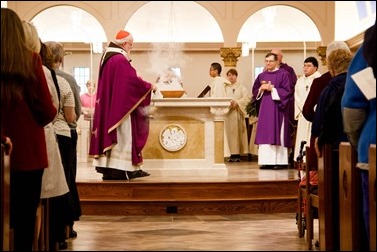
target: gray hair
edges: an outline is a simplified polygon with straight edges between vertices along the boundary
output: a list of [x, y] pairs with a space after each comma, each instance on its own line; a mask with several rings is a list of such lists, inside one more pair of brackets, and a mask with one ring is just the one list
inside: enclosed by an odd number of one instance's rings
[[64, 49], [62, 44], [58, 42], [52, 41], [47, 41], [49, 42], [45, 42], [45, 45], [50, 48], [52, 55], [52, 59], [54, 67], [54, 69], [55, 69], [60, 67], [60, 63], [63, 61], [64, 55]]
[[350, 53], [351, 51], [347, 44], [343, 41], [334, 41], [329, 44], [328, 44], [326, 52], [326, 56], [328, 57], [332, 51], [339, 49], [344, 49], [349, 51]]

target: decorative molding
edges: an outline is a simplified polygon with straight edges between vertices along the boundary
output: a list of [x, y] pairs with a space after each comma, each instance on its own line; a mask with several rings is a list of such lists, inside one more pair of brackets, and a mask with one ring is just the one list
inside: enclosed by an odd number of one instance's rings
[[364, 32], [361, 33], [354, 37], [346, 41], [347, 44], [351, 50], [352, 51], [354, 52], [358, 50], [358, 49], [363, 42], [364, 40]]
[[214, 121], [221, 121], [225, 120], [225, 118], [229, 111], [229, 107], [225, 108], [216, 108], [212, 107], [210, 108], [210, 112], [214, 117]]
[[221, 48], [220, 49], [220, 54], [223, 59], [225, 68], [226, 67], [236, 67], [237, 62], [239, 57], [240, 57], [242, 52], [242, 48], [240, 47], [223, 47]]
[[[284, 51], [303, 51], [304, 47], [303, 42], [257, 42], [256, 47], [254, 50], [255, 52], [259, 51], [263, 51], [268, 52], [273, 48], [280, 48]], [[181, 50], [183, 52], [217, 52], [225, 45], [222, 43], [191, 43], [182, 43]], [[131, 52], [136, 54], [155, 51], [160, 50], [157, 48], [164, 48], [164, 44], [168, 47], [168, 43], [138, 43], [136, 42]], [[65, 51], [78, 52], [90, 52], [90, 44], [81, 42], [62, 42], [64, 47]], [[306, 50], [315, 50], [320, 43], [318, 42], [305, 42]], [[104, 41], [103, 48], [106, 48], [108, 43]], [[236, 47], [241, 47], [243, 43], [237, 43]], [[154, 45], [158, 44], [158, 46]]]
[[175, 124], [169, 124], [161, 130], [159, 138], [160, 144], [165, 150], [173, 152], [181, 150], [186, 144], [187, 142], [187, 136], [186, 132], [182, 126]]
[[[271, 50], [270, 48], [280, 48], [284, 51], [303, 51], [304, 47], [303, 42], [257, 42], [256, 47], [254, 50], [255, 52], [260, 51], [265, 51], [267, 52]], [[182, 43], [182, 48], [180, 49], [184, 52], [218, 52], [219, 48], [223, 48], [223, 43]], [[90, 44], [82, 42], [62, 42], [65, 51], [68, 51], [72, 53], [77, 52], [90, 52]], [[132, 52], [135, 53], [143, 53], [158, 50], [164, 43], [158, 43], [162, 45], [156, 48], [152, 43], [135, 43]], [[360, 33], [359, 35], [353, 38], [346, 41], [352, 51], [356, 51], [363, 41], [364, 33]], [[305, 42], [307, 51], [312, 50], [318, 50], [320, 42]], [[241, 54], [242, 51], [241, 48], [242, 43], [237, 43], [237, 47], [232, 48], [239, 48]], [[103, 42], [103, 48], [107, 48], [108, 42]]]

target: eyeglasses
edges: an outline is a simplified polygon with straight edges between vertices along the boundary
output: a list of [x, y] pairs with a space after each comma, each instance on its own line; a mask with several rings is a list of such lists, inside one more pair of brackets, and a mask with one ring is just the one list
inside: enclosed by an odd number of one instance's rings
[[314, 65], [310, 64], [304, 64], [303, 67], [314, 67]]

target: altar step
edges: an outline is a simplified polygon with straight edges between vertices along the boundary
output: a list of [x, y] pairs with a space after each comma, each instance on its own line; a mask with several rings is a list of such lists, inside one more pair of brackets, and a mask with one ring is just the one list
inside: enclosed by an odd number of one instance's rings
[[296, 212], [297, 208], [297, 180], [285, 180], [234, 182], [138, 182], [134, 181], [111, 181], [89, 182], [77, 182], [83, 215], [169, 215], [173, 214], [188, 215], [219, 215], [259, 213], [273, 213]]

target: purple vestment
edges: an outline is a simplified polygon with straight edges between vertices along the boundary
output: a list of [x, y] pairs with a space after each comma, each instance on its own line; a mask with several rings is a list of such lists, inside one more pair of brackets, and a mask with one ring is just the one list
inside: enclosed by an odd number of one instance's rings
[[[143, 161], [141, 152], [144, 147], [148, 137], [149, 131], [149, 121], [145, 112], [145, 107], [150, 105], [152, 84], [143, 80], [137, 76], [136, 70], [132, 66], [125, 56], [120, 53], [112, 52], [107, 54], [100, 68], [100, 74], [98, 82], [97, 99], [93, 120], [89, 154], [96, 158], [105, 155], [105, 152], [111, 150], [113, 146], [117, 144], [117, 128], [129, 115], [131, 119], [132, 135], [132, 165], [140, 165]], [[116, 44], [110, 44], [110, 46], [117, 48]]]
[[[254, 97], [257, 97], [258, 91], [261, 85], [261, 81], [271, 81], [271, 83], [277, 91], [280, 99], [278, 102], [272, 99], [271, 92], [265, 90], [262, 97], [260, 100], [260, 106], [258, 120], [258, 126], [256, 134], [255, 144], [262, 144], [277, 145], [290, 148], [292, 144], [292, 140], [290, 136], [289, 123], [289, 103], [291, 100], [294, 93], [294, 88], [292, 85], [290, 77], [287, 71], [280, 69], [279, 70], [272, 72], [265, 71], [258, 75], [254, 83], [252, 90]], [[280, 138], [280, 133], [282, 126], [284, 120], [284, 144], [282, 145]]]

